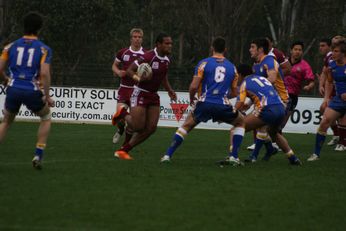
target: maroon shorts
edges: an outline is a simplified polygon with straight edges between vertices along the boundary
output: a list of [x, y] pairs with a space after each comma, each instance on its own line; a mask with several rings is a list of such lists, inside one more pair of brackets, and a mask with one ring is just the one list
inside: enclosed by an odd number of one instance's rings
[[160, 106], [160, 98], [157, 92], [150, 92], [144, 91], [138, 88], [135, 88], [133, 91], [131, 98], [131, 107], [141, 106], [145, 107], [152, 106]]
[[118, 103], [123, 103], [128, 105], [129, 107], [130, 105], [130, 101], [133, 90], [133, 88], [132, 87], [120, 86], [120, 88], [118, 90]]

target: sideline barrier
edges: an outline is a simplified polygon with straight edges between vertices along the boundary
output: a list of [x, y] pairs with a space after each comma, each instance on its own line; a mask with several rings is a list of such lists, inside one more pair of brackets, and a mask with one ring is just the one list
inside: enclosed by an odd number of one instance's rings
[[[50, 92], [51, 97], [55, 100], [55, 106], [52, 110], [52, 120], [56, 122], [88, 123], [93, 124], [97, 123], [110, 124], [111, 117], [115, 110], [116, 106], [117, 91], [108, 89], [77, 88], [65, 87], [51, 87]], [[322, 99], [316, 98], [300, 97], [297, 107], [286, 126], [283, 132], [296, 133], [316, 133], [317, 129], [322, 117], [319, 109]], [[159, 126], [170, 127], [179, 127], [184, 121], [188, 113], [191, 109], [189, 105], [189, 96], [187, 92], [177, 92], [178, 98], [178, 102], [171, 102], [166, 91], [160, 91], [159, 93], [161, 100]], [[16, 119], [25, 121], [38, 120], [24, 105], [20, 110]], [[197, 128], [212, 129], [229, 129], [231, 125], [214, 123], [210, 122], [198, 125]], [[5, 98], [5, 88], [0, 84], [0, 110], [3, 110]], [[1, 112], [0, 119], [3, 116]], [[234, 99], [230, 102], [234, 103]]]

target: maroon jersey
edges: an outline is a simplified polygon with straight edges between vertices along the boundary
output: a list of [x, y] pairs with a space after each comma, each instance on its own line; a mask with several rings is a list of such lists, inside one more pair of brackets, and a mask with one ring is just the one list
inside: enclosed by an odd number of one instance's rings
[[273, 56], [280, 65], [286, 62], [287, 61], [288, 61], [285, 56], [284, 53], [276, 48], [273, 48], [269, 51], [268, 55], [269, 55]]
[[332, 59], [332, 52], [330, 52], [332, 51], [328, 52], [325, 56], [323, 60], [323, 65], [326, 67], [330, 66], [329, 65], [329, 63]]
[[155, 49], [145, 53], [143, 57], [134, 62], [138, 65], [142, 63], [147, 63], [151, 66], [152, 70], [152, 77], [149, 81], [139, 82], [137, 86], [141, 89], [151, 92], [156, 92], [158, 91], [162, 81], [165, 77], [167, 75], [168, 69], [170, 62], [169, 58], [166, 56], [163, 57], [159, 56], [155, 47]]
[[[118, 52], [116, 55], [115, 61], [119, 62], [121, 65], [121, 69], [126, 71], [129, 66], [137, 59], [143, 56], [146, 51], [141, 47], [140, 50], [136, 51], [133, 51], [130, 46], [129, 48], [124, 48], [118, 51]], [[125, 76], [122, 78], [121, 79], [121, 85], [130, 86], [132, 87], [136, 83], [131, 77]]]

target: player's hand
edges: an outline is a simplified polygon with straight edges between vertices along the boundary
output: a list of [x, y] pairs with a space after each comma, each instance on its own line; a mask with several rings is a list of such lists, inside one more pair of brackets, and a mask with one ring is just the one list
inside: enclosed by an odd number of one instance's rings
[[308, 85], [306, 86], [304, 86], [303, 89], [305, 91], [310, 91], [311, 89]]
[[198, 99], [195, 97], [191, 98], [190, 99], [190, 106], [193, 107], [196, 105]]
[[167, 92], [169, 93], [168, 94], [170, 98], [172, 101], [176, 101], [177, 100], [177, 96], [175, 92], [172, 90]]
[[324, 100], [321, 105], [320, 108], [320, 110], [323, 114], [325, 110], [328, 105], [329, 101], [330, 100]]
[[55, 105], [55, 101], [50, 97], [46, 97], [46, 101], [49, 107], [54, 107]]

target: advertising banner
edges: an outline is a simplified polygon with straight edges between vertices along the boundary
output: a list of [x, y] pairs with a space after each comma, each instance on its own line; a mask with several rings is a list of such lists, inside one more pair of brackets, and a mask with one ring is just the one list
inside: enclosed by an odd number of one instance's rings
[[[110, 124], [112, 116], [116, 108], [117, 91], [109, 89], [75, 88], [67, 87], [51, 87], [50, 92], [51, 97], [55, 100], [55, 106], [52, 110], [52, 120], [56, 122], [91, 123], [97, 123]], [[310, 98], [300, 97], [297, 107], [287, 124], [284, 131], [294, 133], [315, 133], [321, 120], [322, 116], [319, 110], [322, 99], [318, 98]], [[171, 102], [166, 91], [159, 92], [161, 101], [159, 126], [174, 127], [178, 127], [182, 125], [188, 114], [192, 109], [189, 105], [189, 96], [187, 92], [177, 92], [178, 98], [177, 102]], [[24, 106], [22, 106], [17, 116], [17, 120], [38, 120], [38, 118]], [[221, 124], [210, 121], [207, 123], [201, 124], [196, 128], [213, 129], [228, 129], [232, 126], [222, 123]], [[5, 88], [0, 84], [0, 110], [3, 110], [5, 99]], [[1, 112], [0, 119], [3, 116]], [[234, 103], [234, 99], [230, 101]]]

